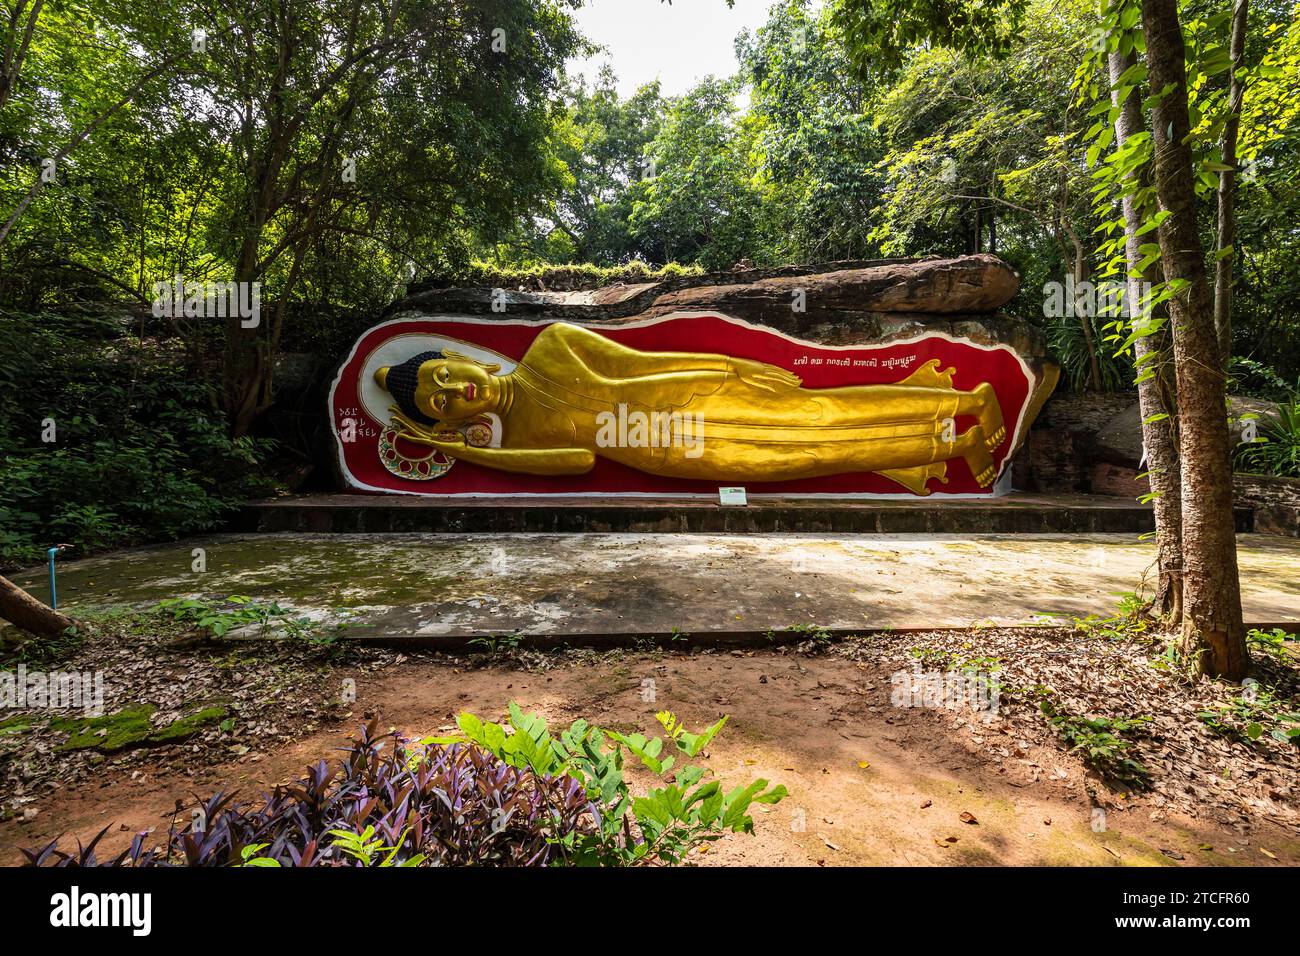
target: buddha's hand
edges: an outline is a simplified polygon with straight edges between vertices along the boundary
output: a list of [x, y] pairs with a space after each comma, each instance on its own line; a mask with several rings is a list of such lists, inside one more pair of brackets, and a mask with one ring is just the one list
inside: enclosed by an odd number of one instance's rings
[[757, 361], [732, 359], [732, 365], [734, 370], [745, 383], [761, 390], [772, 392], [784, 389], [801, 387], [803, 379], [782, 368]]
[[403, 430], [398, 434], [402, 439], [429, 447], [450, 457], [456, 457], [462, 454], [467, 447], [464, 436], [456, 432], [444, 432], [430, 433], [422, 430], [413, 432], [408, 430]]

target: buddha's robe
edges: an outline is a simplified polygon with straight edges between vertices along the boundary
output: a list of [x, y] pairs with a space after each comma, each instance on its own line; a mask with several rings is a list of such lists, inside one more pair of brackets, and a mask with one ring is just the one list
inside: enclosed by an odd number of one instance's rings
[[[898, 384], [806, 389], [796, 375], [769, 364], [717, 354], [640, 352], [581, 327], [557, 324], [542, 331], [509, 376], [515, 384], [515, 403], [504, 422], [506, 447], [580, 447], [645, 472], [673, 477], [729, 481], [779, 481], [861, 471], [881, 472], [919, 493], [929, 478], [945, 478], [945, 460], [959, 456], [951, 432], [962, 395], [933, 359]], [[676, 413], [680, 440], [642, 445], [602, 445], [596, 438], [612, 419], [639, 412], [658, 424]]]

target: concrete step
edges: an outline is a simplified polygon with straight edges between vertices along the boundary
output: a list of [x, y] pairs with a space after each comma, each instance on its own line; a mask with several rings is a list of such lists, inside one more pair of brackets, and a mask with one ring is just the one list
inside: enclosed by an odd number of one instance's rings
[[[764, 534], [769, 533], [1000, 533], [1144, 533], [1154, 529], [1151, 508], [1130, 499], [1102, 496], [1015, 493], [995, 498], [815, 499], [751, 498], [747, 507], [722, 507], [713, 499], [685, 498], [534, 497], [530, 498], [443, 498], [339, 494], [290, 496], [248, 503], [235, 517], [231, 530], [249, 532], [386, 533], [395, 532], [486, 533], [548, 532], [553, 533], [627, 532]], [[1244, 533], [1254, 529], [1250, 508], [1236, 510], [1237, 529]]]

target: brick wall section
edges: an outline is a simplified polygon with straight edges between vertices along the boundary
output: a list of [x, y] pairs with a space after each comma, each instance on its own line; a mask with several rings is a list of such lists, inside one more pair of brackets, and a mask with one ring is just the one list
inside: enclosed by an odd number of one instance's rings
[[1013, 483], [1016, 488], [1042, 492], [1095, 492], [1092, 486], [1096, 435], [1119, 414], [1136, 402], [1136, 392], [1105, 393], [1101, 392], [1059, 392], [1048, 401], [1013, 463]]
[[[1050, 399], [1013, 464], [1013, 486], [1019, 489], [1048, 493], [1085, 493], [1135, 499], [1149, 492], [1149, 485], [1137, 469], [1113, 462], [1098, 454], [1095, 441], [1098, 432], [1136, 401], [1136, 394], [1131, 393], [1061, 393]], [[1234, 480], [1236, 506], [1253, 510], [1253, 527], [1256, 532], [1300, 537], [1300, 479], [1237, 475]]]

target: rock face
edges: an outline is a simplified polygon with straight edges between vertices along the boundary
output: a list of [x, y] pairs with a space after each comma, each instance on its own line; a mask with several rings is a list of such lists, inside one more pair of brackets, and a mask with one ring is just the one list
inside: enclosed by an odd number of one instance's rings
[[[1096, 451], [1099, 458], [1110, 463], [1137, 469], [1143, 456], [1141, 425], [1141, 414], [1138, 405], [1133, 404], [1118, 415], [1096, 435]], [[1277, 408], [1273, 403], [1241, 396], [1229, 396], [1229, 418], [1230, 429], [1240, 434], [1244, 416], [1254, 416], [1257, 421], [1277, 416]]]
[[765, 322], [777, 312], [790, 313], [795, 294], [802, 290], [808, 312], [888, 312], [954, 314], [995, 312], [1017, 293], [1020, 280], [1007, 264], [991, 254], [981, 254], [948, 259], [882, 260], [708, 274], [654, 282], [616, 285], [585, 292], [537, 292], [484, 288], [416, 288], [389, 313], [411, 311], [563, 317], [568, 321], [586, 321], [704, 309], [727, 312], [755, 322]]
[[746, 283], [694, 287], [661, 294], [648, 311], [654, 315], [680, 310], [708, 308], [740, 315], [759, 314], [767, 320], [772, 309], [790, 311], [791, 302], [801, 294], [821, 310], [949, 314], [992, 312], [1009, 302], [1019, 289], [1019, 279], [1010, 267], [995, 256], [984, 254], [956, 258], [892, 263], [863, 268], [838, 270], [811, 275], [768, 278]]
[[[1039, 329], [998, 312], [1019, 291], [1017, 273], [995, 256], [983, 254], [945, 259], [867, 261], [737, 271], [564, 292], [420, 287], [385, 312], [384, 321], [363, 333], [336, 373], [329, 398], [343, 485], [364, 492], [434, 495], [616, 494], [716, 495], [719, 480], [744, 480], [753, 493], [790, 495], [997, 494], [1011, 488], [999, 479], [1060, 376]], [[395, 395], [386, 389], [384, 373], [425, 352], [482, 350], [503, 377], [518, 374], [528, 388], [560, 387], [599, 406], [608, 381], [627, 391], [667, 386], [648, 373], [608, 372], [600, 362], [631, 362], [629, 354], [579, 348], [580, 330], [543, 335], [543, 328], [561, 323], [586, 327], [641, 354], [641, 368], [689, 357], [706, 364], [721, 355], [786, 371], [781, 389], [917, 387], [912, 393], [863, 392], [860, 406], [843, 397], [846, 427], [863, 429], [852, 451], [864, 460], [836, 471], [850, 439], [828, 439], [790, 409], [802, 406], [772, 404], [760, 425], [794, 436], [782, 442], [733, 436], [706, 449], [711, 457], [696, 466], [637, 452], [590, 435], [593, 425], [570, 421], [573, 446], [553, 444], [563, 429], [531, 433], [487, 413], [461, 437], [484, 451], [465, 451], [457, 468], [397, 448], [404, 432], [390, 420]], [[722, 432], [747, 416], [710, 390], [689, 393], [694, 415], [713, 400]], [[936, 429], [942, 421], [958, 435], [976, 435], [975, 445], [950, 437], [929, 446], [911, 440], [907, 428]], [[523, 359], [536, 340], [548, 367], [565, 368], [562, 387]], [[656, 409], [680, 406], [676, 395], [634, 401]], [[550, 463], [585, 449], [587, 468]], [[554, 399], [554, 415], [568, 414], [564, 399]], [[822, 401], [791, 393], [788, 402]], [[366, 441], [340, 437], [346, 427]]]
[[626, 284], [579, 292], [536, 292], [483, 288], [419, 288], [387, 310], [387, 317], [436, 314], [494, 316], [502, 319], [547, 318], [597, 325], [613, 325], [681, 312], [718, 312], [816, 343], [836, 346], [891, 342], [936, 333], [991, 346], [1008, 345], [1026, 361], [1035, 377], [1029, 417], [1036, 415], [1054, 388], [1060, 372], [1039, 329], [997, 311], [1017, 294], [1020, 279], [1006, 262], [988, 253], [950, 258], [870, 260], [708, 274], [647, 283]]

